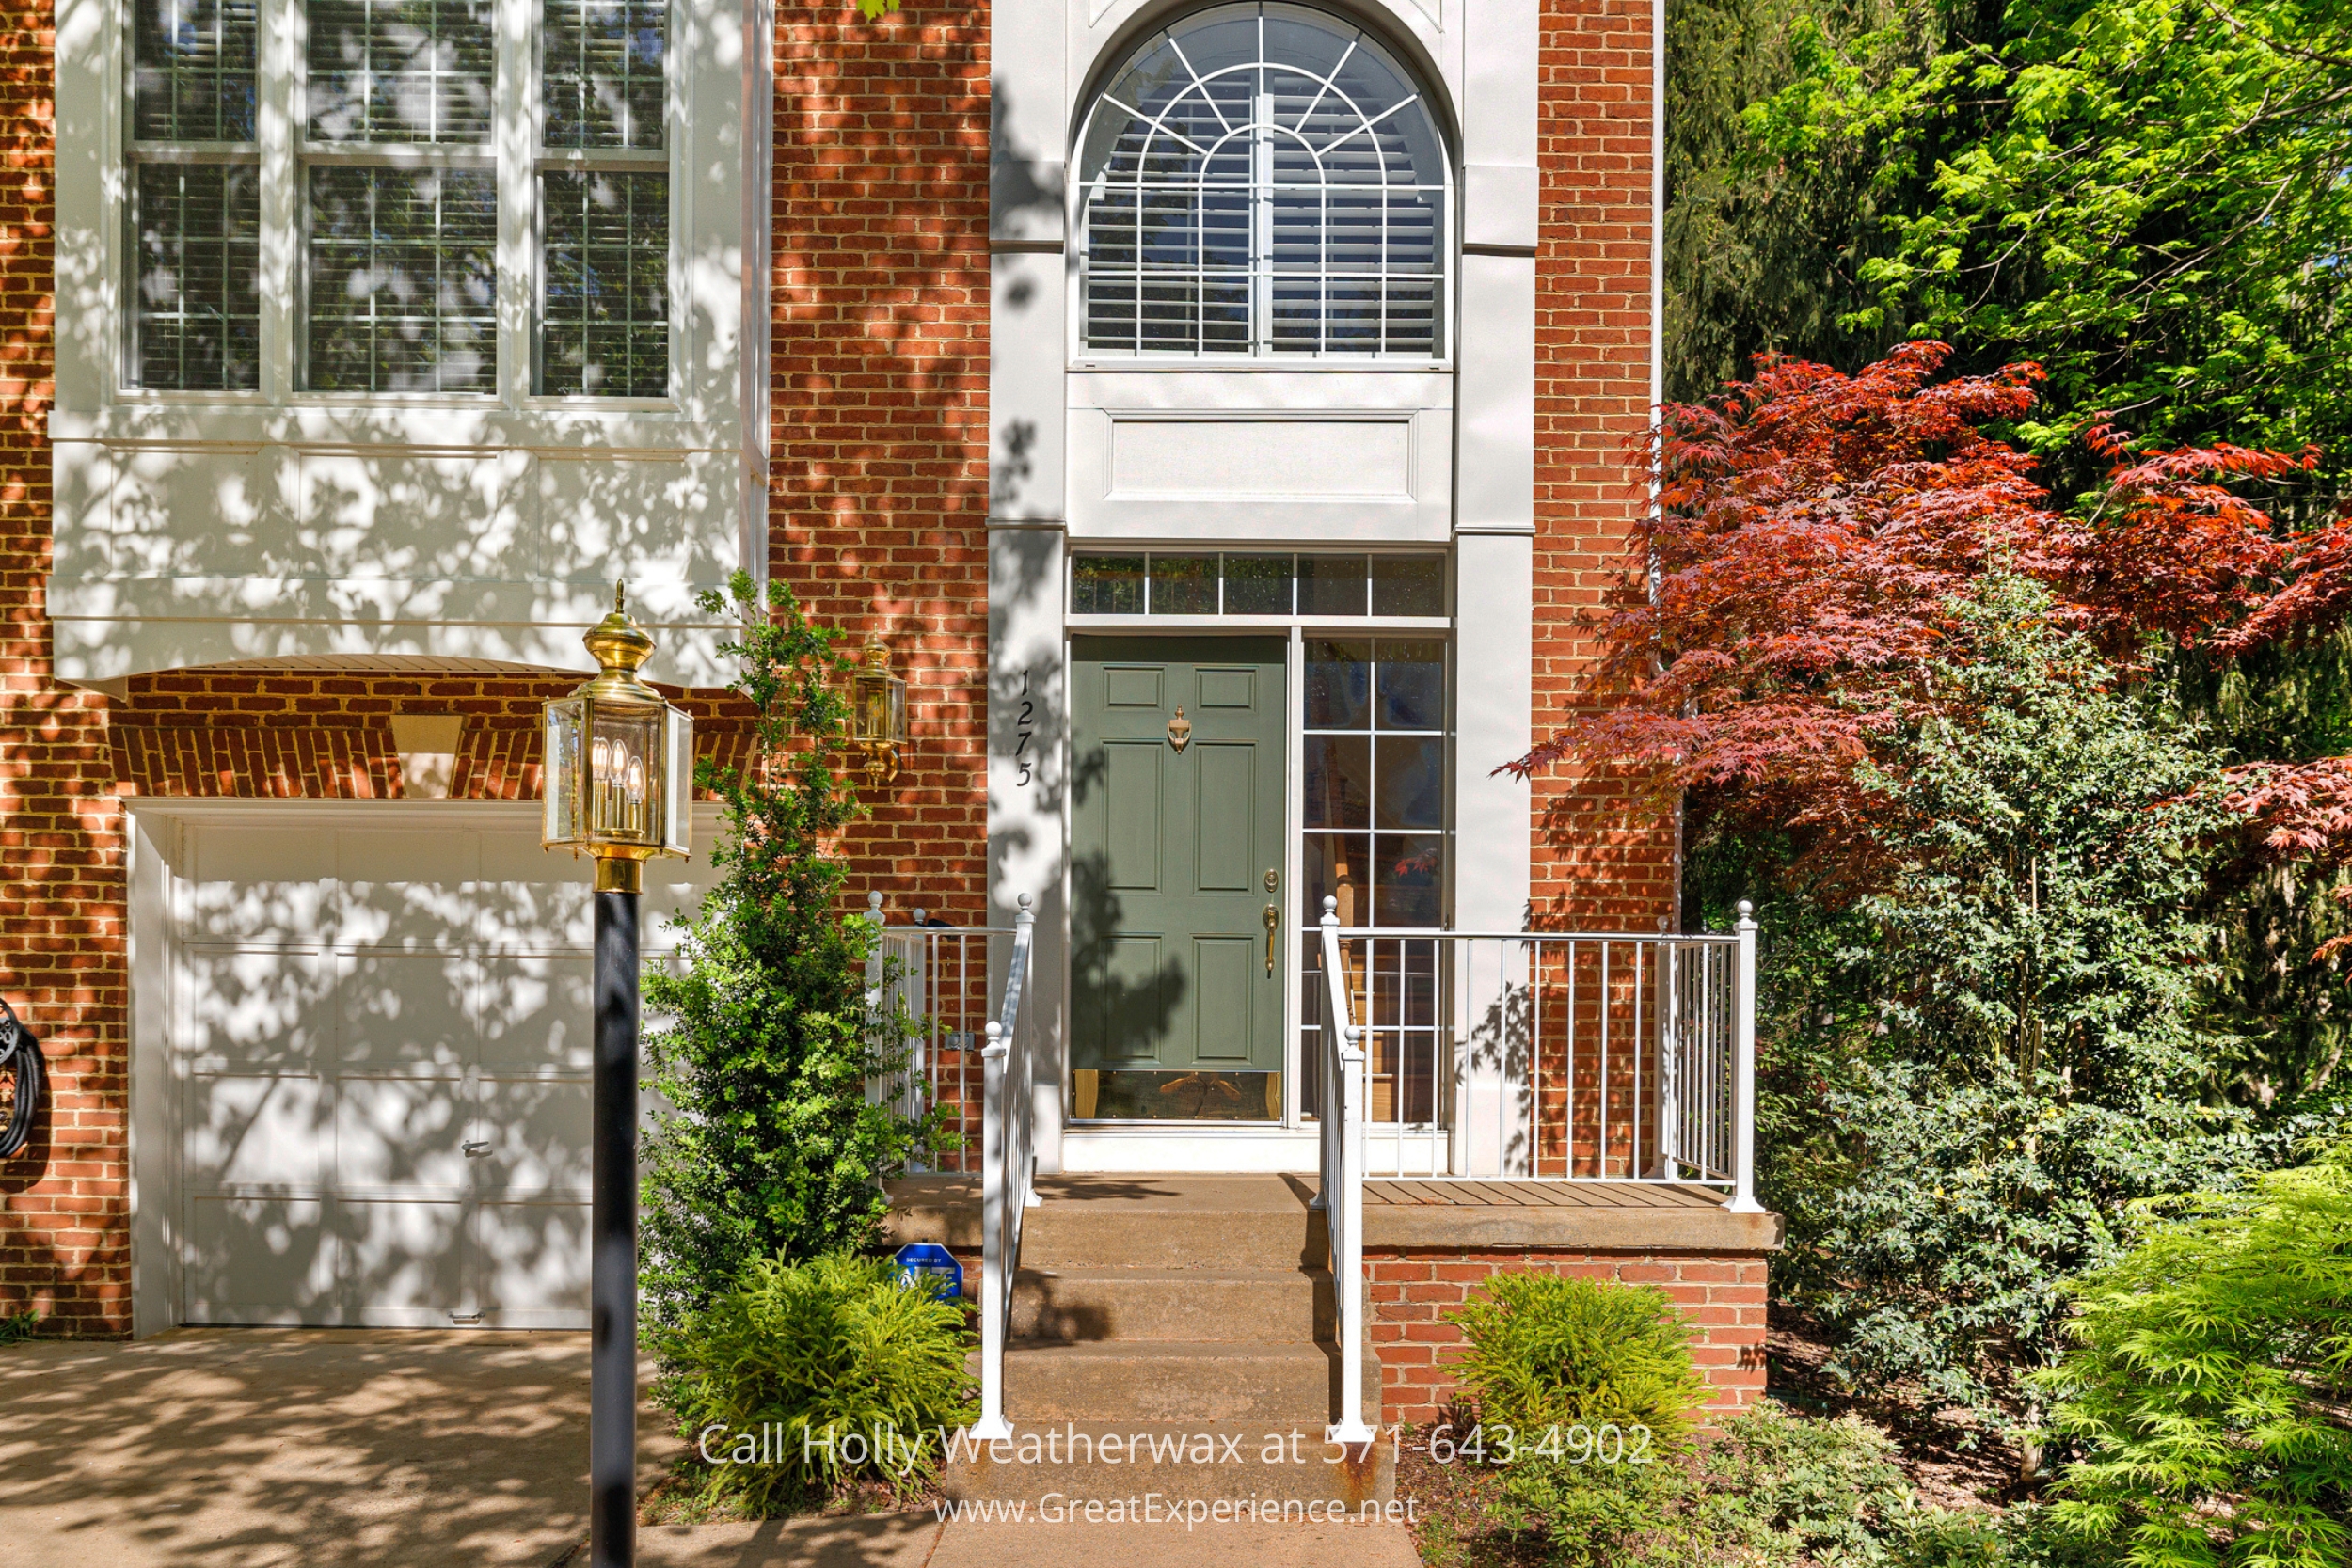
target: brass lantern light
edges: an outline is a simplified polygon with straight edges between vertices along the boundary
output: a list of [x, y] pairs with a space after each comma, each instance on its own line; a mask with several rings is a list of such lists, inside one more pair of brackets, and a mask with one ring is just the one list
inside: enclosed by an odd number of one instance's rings
[[636, 673], [655, 649], [652, 638], [625, 613], [624, 590], [616, 584], [613, 610], [582, 638], [601, 672], [569, 696], [545, 705], [544, 847], [589, 853], [597, 859], [596, 889], [601, 892], [639, 892], [642, 862], [659, 855], [685, 856], [690, 853], [693, 746], [691, 715], [669, 704]]
[[900, 751], [908, 741], [905, 680], [891, 672], [889, 649], [877, 635], [869, 637], [863, 649], [861, 661], [852, 677], [851, 740], [864, 751], [866, 774], [875, 788], [891, 783], [898, 773]]

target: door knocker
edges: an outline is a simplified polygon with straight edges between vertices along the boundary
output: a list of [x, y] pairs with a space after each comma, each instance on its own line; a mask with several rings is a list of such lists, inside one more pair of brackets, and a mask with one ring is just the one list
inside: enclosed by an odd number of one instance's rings
[[1176, 752], [1181, 753], [1188, 745], [1192, 728], [1191, 721], [1186, 719], [1182, 705], [1178, 705], [1167, 727], [1167, 733], [1169, 743]]

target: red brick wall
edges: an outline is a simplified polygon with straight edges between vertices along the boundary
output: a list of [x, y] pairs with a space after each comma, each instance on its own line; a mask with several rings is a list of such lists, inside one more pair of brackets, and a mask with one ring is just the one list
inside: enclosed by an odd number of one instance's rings
[[[461, 799], [522, 800], [540, 795], [542, 703], [577, 688], [578, 675], [445, 674], [235, 666], [171, 672], [132, 679], [128, 703], [114, 705], [108, 729], [115, 775], [124, 795], [384, 799], [405, 795], [390, 721], [395, 714], [460, 714], [465, 720], [450, 796]], [[738, 765], [747, 748], [749, 705], [723, 691], [689, 691], [659, 687], [695, 716], [697, 754]]]
[[1491, 1274], [1507, 1271], [1542, 1271], [1662, 1287], [1701, 1332], [1692, 1357], [1715, 1391], [1708, 1412], [1724, 1417], [1747, 1409], [1763, 1394], [1768, 1264], [1761, 1254], [1629, 1253], [1521, 1249], [1492, 1251], [1441, 1249], [1368, 1250], [1365, 1258], [1370, 1337], [1382, 1360], [1384, 1421], [1432, 1424], [1457, 1386], [1454, 1368], [1466, 1348], [1462, 1332], [1442, 1314], [1462, 1305]]
[[0, 1315], [37, 1307], [56, 1332], [104, 1333], [127, 1328], [130, 1276], [126, 1228], [124, 911], [121, 900], [121, 811], [112, 788], [104, 701], [52, 683], [42, 591], [50, 557], [47, 412], [52, 399], [52, 7], [42, 0], [0, 5], [0, 990], [43, 1038], [53, 1094], [36, 1148], [0, 1165]]
[[[1539, 54], [1541, 214], [1537, 259], [1534, 728], [1539, 738], [1555, 731], [1586, 674], [1593, 643], [1574, 617], [1599, 606], [1626, 562], [1625, 540], [1645, 501], [1627, 465], [1627, 444], [1647, 430], [1651, 383], [1651, 10], [1648, 0], [1544, 0]], [[1539, 925], [1648, 931], [1674, 908], [1674, 836], [1670, 810], [1620, 780], [1557, 769], [1536, 780], [1534, 910]]]
[[853, 885], [885, 892], [895, 920], [918, 904], [958, 920], [984, 918], [987, 578], [988, 7], [922, 7], [867, 24], [845, 0], [779, 9], [771, 530], [772, 568], [799, 593], [814, 619], [887, 637], [908, 690], [913, 746], [895, 785], [866, 794], [874, 814], [852, 832]]

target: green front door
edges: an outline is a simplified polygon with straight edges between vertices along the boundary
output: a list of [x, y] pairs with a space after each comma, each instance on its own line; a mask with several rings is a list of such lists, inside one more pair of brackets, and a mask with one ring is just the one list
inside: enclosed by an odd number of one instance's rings
[[1269, 639], [1140, 639], [1074, 638], [1071, 672], [1074, 756], [1072, 1063], [1073, 1110], [1079, 1117], [1267, 1120], [1281, 1116], [1283, 958], [1269, 962], [1268, 905], [1279, 932], [1289, 906], [1283, 883], [1284, 642]]

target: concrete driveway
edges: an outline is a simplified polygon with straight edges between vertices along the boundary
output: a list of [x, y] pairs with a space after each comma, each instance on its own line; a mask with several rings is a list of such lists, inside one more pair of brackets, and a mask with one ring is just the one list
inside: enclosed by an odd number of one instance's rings
[[[582, 1568], [586, 1556], [587, 1338], [584, 1334], [372, 1330], [181, 1330], [136, 1343], [45, 1341], [0, 1347], [0, 1568], [470, 1568], [474, 1565]], [[645, 1568], [1084, 1568], [1118, 1560], [1179, 1568], [1419, 1568], [1404, 1530], [1337, 1526], [1210, 1526], [1185, 1530], [940, 1522], [930, 1510], [857, 1519], [819, 1518], [644, 1528], [640, 1560]], [[652, 1484], [677, 1450], [665, 1418], [648, 1407], [640, 1412], [641, 1487]]]
[[[583, 1333], [233, 1329], [178, 1331], [135, 1343], [36, 1342], [0, 1348], [0, 1564], [9, 1568], [246, 1568], [479, 1563], [545, 1568], [585, 1532], [588, 1339]], [[647, 1483], [674, 1451], [666, 1422], [650, 1410], [640, 1416]]]

